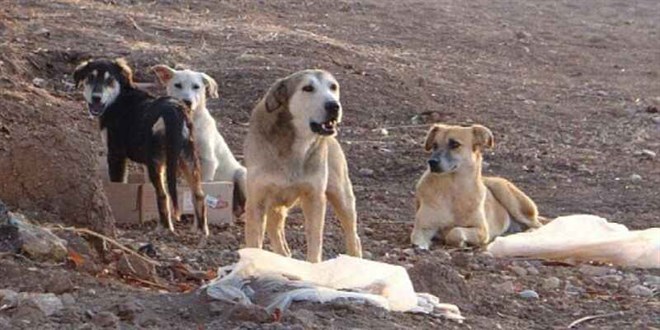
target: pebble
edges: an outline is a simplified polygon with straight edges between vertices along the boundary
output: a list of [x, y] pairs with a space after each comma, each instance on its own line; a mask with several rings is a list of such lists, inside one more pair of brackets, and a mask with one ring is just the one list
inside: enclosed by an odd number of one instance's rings
[[542, 288], [546, 290], [553, 290], [559, 288], [559, 287], [561, 283], [560, 279], [556, 277], [550, 277], [548, 278], [547, 278], [543, 281]]
[[652, 159], [656, 158], [657, 154], [650, 150], [646, 149], [641, 151], [641, 155], [646, 158], [651, 159]]
[[18, 293], [12, 290], [4, 289], [0, 291], [0, 306], [15, 307], [18, 303]]
[[403, 250], [403, 253], [408, 256], [414, 256], [415, 254], [415, 252], [413, 248], [407, 248]]
[[660, 287], [660, 276], [652, 275], [645, 275], [643, 278], [643, 283], [650, 286], [655, 286]]
[[32, 306], [38, 308], [46, 316], [50, 316], [60, 311], [64, 307], [62, 301], [57, 296], [52, 293], [40, 294], [24, 293], [20, 293], [21, 297], [19, 299], [21, 305]]
[[611, 271], [611, 269], [606, 267], [595, 266], [589, 265], [583, 265], [579, 267], [578, 271], [583, 274], [585, 275], [592, 276], [601, 276], [609, 274]]
[[110, 312], [106, 311], [97, 314], [92, 318], [92, 322], [96, 325], [100, 327], [104, 327], [111, 328], [109, 327], [117, 328], [119, 324], [119, 318], [114, 314]]
[[512, 272], [521, 277], [526, 276], [528, 272], [527, 271], [527, 270], [519, 266], [512, 266], [510, 269]]
[[364, 259], [373, 260], [373, 253], [369, 251], [365, 250], [363, 252], [363, 257]]
[[660, 116], [655, 116], [657, 117], [654, 117], [651, 119], [653, 123], [654, 122], [656, 124], [660, 124]]
[[389, 134], [388, 130], [384, 128], [380, 129], [380, 134], [384, 136], [388, 136]]
[[68, 293], [65, 293], [61, 295], [60, 298], [64, 306], [70, 306], [75, 305], [75, 299], [72, 295]]
[[539, 299], [539, 294], [533, 290], [529, 290], [528, 288], [528, 290], [524, 290], [519, 293], [519, 295], [521, 298], [530, 299]]
[[638, 182], [642, 180], [642, 179], [641, 175], [635, 173], [630, 176], [630, 180], [634, 182]]
[[62, 276], [53, 276], [47, 283], [45, 288], [46, 292], [54, 293], [59, 295], [64, 293], [74, 291], [74, 286], [72, 282], [68, 277]]
[[629, 294], [637, 296], [646, 297], [652, 297], [654, 294], [653, 290], [650, 289], [642, 285], [638, 285], [631, 287], [628, 291]]
[[374, 170], [369, 168], [363, 168], [359, 169], [359, 174], [362, 176], [372, 176], [374, 174]]
[[40, 78], [37, 77], [32, 80], [32, 84], [36, 87], [42, 88], [45, 85], [46, 81], [44, 79]]
[[511, 293], [515, 292], [515, 290], [514, 285], [512, 281], [508, 281], [501, 283], [497, 284], [493, 284], [492, 287], [497, 290], [508, 294]]
[[585, 289], [581, 287], [575, 286], [569, 283], [566, 284], [565, 291], [567, 293], [565, 294], [578, 296], [586, 292], [586, 290]]
[[539, 272], [537, 268], [532, 266], [530, 266], [526, 268], [528, 274], [533, 275], [539, 275]]

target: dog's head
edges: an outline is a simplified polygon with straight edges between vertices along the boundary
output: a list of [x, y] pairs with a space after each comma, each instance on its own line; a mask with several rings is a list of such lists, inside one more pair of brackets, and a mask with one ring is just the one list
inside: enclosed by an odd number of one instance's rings
[[166, 88], [168, 96], [170, 96], [180, 100], [187, 104], [194, 112], [200, 107], [206, 107], [206, 93], [208, 92], [209, 96], [213, 98], [218, 98], [218, 86], [215, 80], [205, 73], [188, 70], [176, 70], [165, 65], [157, 65], [151, 68], [160, 81]]
[[277, 81], [269, 90], [264, 100], [265, 107], [267, 112], [288, 111], [291, 115], [292, 121], [297, 132], [307, 135], [305, 133], [317, 134], [323, 136], [334, 136], [337, 131], [337, 125], [341, 122], [342, 108], [339, 98], [339, 84], [329, 72], [321, 70], [303, 70]]
[[101, 116], [105, 111], [116, 99], [123, 88], [132, 85], [132, 71], [124, 59], [114, 59], [116, 60], [98, 59], [84, 62], [77, 66], [73, 74], [76, 87], [84, 86], [83, 95], [87, 103], [89, 112], [93, 116]]
[[473, 167], [476, 163], [481, 161], [481, 152], [483, 148], [492, 148], [494, 145], [494, 138], [492, 132], [486, 127], [479, 125], [473, 125], [468, 127], [434, 124], [430, 129], [427, 135], [425, 143], [425, 151], [432, 151], [431, 157], [428, 161], [429, 168], [431, 172], [440, 174], [445, 173], [452, 173], [458, 171], [462, 168]]

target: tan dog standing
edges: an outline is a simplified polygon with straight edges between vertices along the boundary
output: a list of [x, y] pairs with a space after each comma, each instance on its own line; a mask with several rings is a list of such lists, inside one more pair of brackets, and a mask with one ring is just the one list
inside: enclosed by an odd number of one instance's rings
[[323, 235], [327, 199], [333, 207], [344, 232], [348, 254], [361, 257], [361, 244], [357, 232], [355, 200], [344, 154], [335, 136], [337, 127], [342, 115], [338, 83], [329, 72], [318, 70], [305, 70], [293, 74], [276, 82], [252, 112], [245, 148], [245, 161], [247, 169], [247, 192], [245, 233], [247, 247], [262, 248], [266, 231], [274, 251], [285, 256], [292, 256], [285, 238], [285, 219], [290, 208], [300, 201], [305, 220], [304, 224], [307, 247], [307, 260], [311, 262], [321, 262]]
[[428, 249], [434, 236], [439, 232], [447, 245], [462, 247], [467, 245], [483, 246], [519, 223], [531, 228], [541, 227], [536, 206], [532, 200], [510, 182], [502, 178], [492, 177], [482, 177], [482, 149], [494, 147], [493, 133], [487, 128], [480, 125], [466, 127], [437, 124], [432, 126], [427, 135], [425, 149], [433, 153], [428, 162], [429, 167], [418, 182], [416, 189], [417, 210], [414, 228], [411, 237], [412, 244], [423, 249]]

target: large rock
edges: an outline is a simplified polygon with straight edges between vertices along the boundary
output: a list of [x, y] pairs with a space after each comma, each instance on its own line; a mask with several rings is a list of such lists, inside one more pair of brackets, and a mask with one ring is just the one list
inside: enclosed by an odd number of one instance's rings
[[18, 244], [18, 249], [30, 258], [39, 261], [46, 261], [61, 262], [65, 260], [68, 254], [65, 242], [47, 229], [30, 224], [21, 214], [12, 214], [12, 218], [9, 221], [9, 225], [16, 228], [18, 236], [16, 242]]
[[[100, 180], [96, 175], [97, 161], [100, 148], [100, 137], [96, 123], [88, 118], [81, 103], [54, 96], [48, 90], [34, 87], [31, 82], [35, 72], [29, 72], [33, 67], [25, 57], [19, 56], [13, 48], [0, 45], [0, 76], [0, 198], [11, 208], [39, 212], [39, 220], [60, 221], [69, 225], [84, 226], [106, 234], [114, 234], [114, 222]], [[67, 66], [66, 71], [71, 72], [79, 60], [75, 58], [63, 59], [31, 59], [49, 61], [52, 65]]]
[[28, 307], [35, 308], [42, 312], [46, 316], [50, 316], [58, 312], [64, 308], [62, 301], [56, 295], [52, 293], [43, 294], [29, 293], [19, 293], [19, 307]]

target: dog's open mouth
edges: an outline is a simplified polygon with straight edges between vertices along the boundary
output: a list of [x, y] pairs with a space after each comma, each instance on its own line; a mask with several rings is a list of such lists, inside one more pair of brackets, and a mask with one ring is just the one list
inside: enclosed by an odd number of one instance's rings
[[321, 135], [332, 135], [336, 133], [338, 123], [336, 119], [334, 119], [321, 123], [311, 122], [310, 125], [311, 130], [315, 133]]
[[105, 107], [103, 103], [99, 102], [97, 103], [88, 103], [88, 109], [89, 113], [93, 116], [98, 116], [102, 115], [105, 109]]

